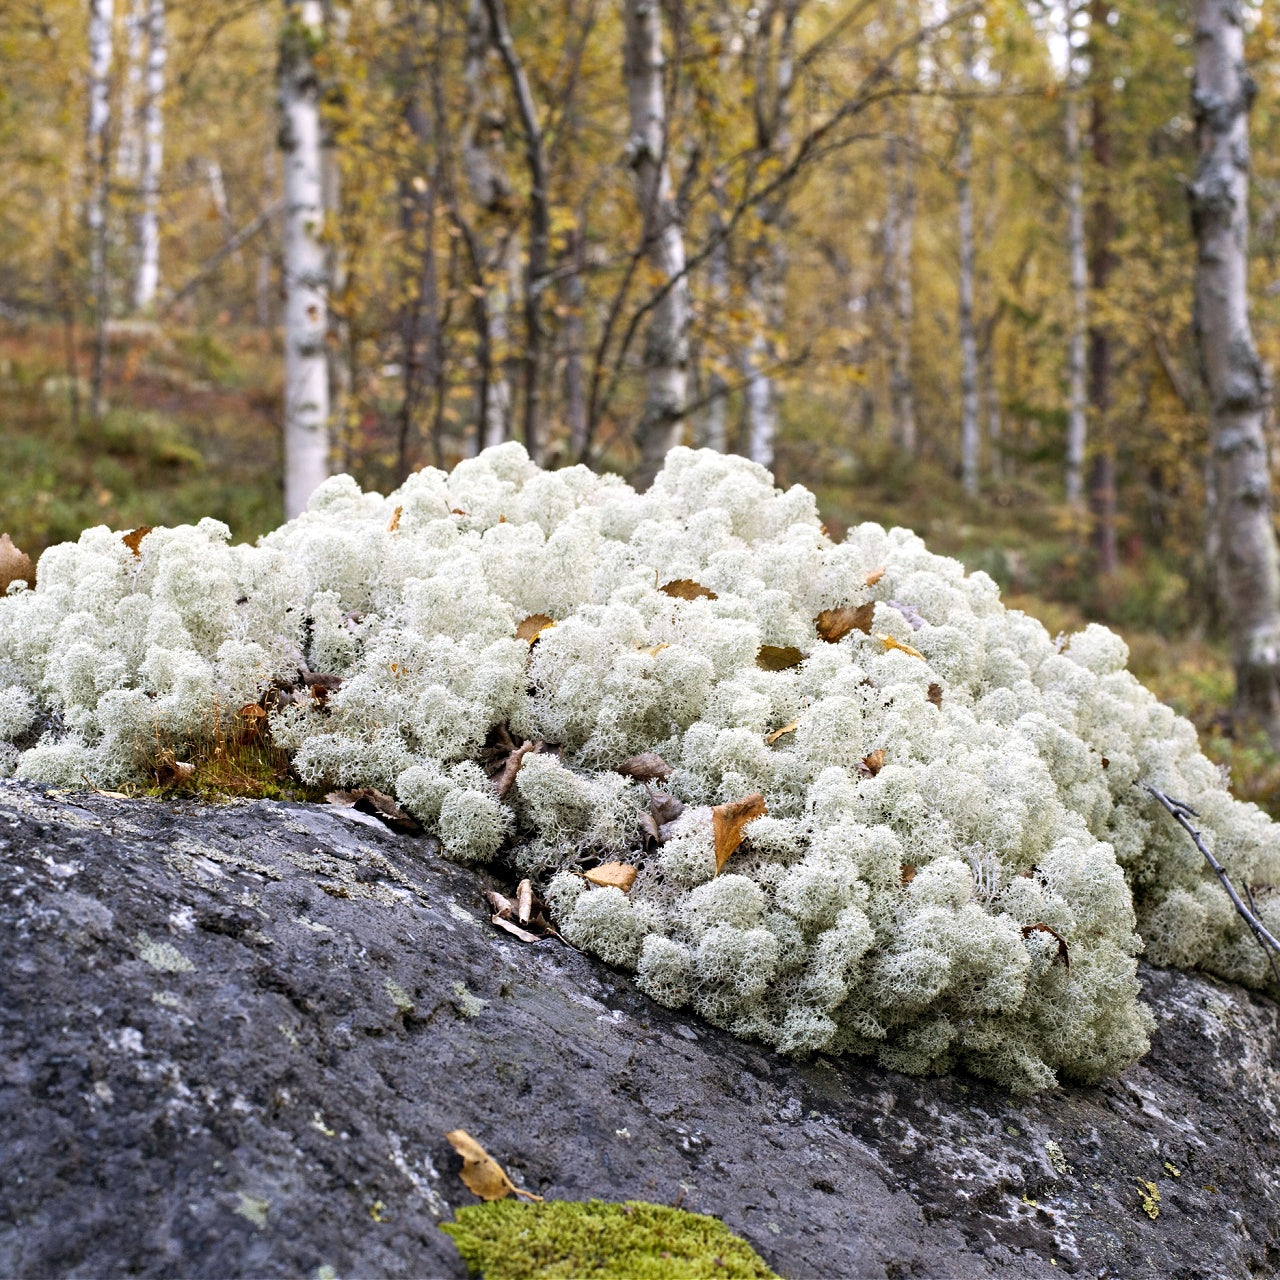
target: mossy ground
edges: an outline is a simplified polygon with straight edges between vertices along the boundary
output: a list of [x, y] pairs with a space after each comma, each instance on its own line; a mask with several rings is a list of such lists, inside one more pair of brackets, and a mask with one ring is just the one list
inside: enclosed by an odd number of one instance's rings
[[486, 1280], [576, 1280], [591, 1276], [606, 1280], [777, 1280], [776, 1276], [751, 1247], [713, 1217], [639, 1201], [621, 1203], [561, 1201], [529, 1204], [509, 1199], [459, 1208], [454, 1221], [441, 1226], [452, 1238], [472, 1273]]

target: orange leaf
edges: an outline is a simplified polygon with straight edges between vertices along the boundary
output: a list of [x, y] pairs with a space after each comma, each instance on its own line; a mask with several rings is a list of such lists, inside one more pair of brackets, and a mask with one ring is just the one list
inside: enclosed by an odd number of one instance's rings
[[462, 1181], [474, 1194], [486, 1201], [500, 1200], [513, 1193], [541, 1203], [542, 1197], [515, 1187], [503, 1169], [466, 1130], [458, 1129], [445, 1134], [446, 1139], [464, 1160], [460, 1176]]
[[532, 644], [543, 630], [555, 625], [554, 619], [545, 614], [534, 614], [527, 617], [518, 624], [516, 631], [517, 638], [526, 640]]
[[592, 884], [603, 887], [616, 887], [625, 892], [632, 886], [638, 873], [637, 868], [628, 864], [615, 861], [603, 864], [584, 873], [586, 878]]
[[763, 795], [757, 791], [737, 800], [716, 806], [713, 810], [713, 831], [717, 874], [740, 845], [746, 825], [752, 821], [767, 814], [767, 808]]
[[883, 767], [886, 753], [882, 747], [871, 752], [860, 761], [857, 771], [867, 776], [876, 776]]
[[898, 650], [916, 658], [923, 659], [924, 655], [913, 647], [898, 640], [892, 636], [877, 633], [876, 637], [887, 650]]
[[658, 589], [672, 598], [688, 600], [703, 598], [714, 600], [718, 598], [715, 592], [690, 579], [679, 579], [668, 582]]
[[799, 720], [795, 719], [787, 724], [771, 732], [765, 736], [765, 741], [767, 745], [771, 745], [782, 737], [793, 732], [798, 728]]
[[821, 639], [829, 643], [835, 643], [855, 629], [866, 634], [870, 633], [875, 606], [874, 602], [867, 602], [858, 606], [846, 606], [822, 611], [815, 620], [815, 626]]
[[35, 571], [31, 559], [14, 544], [8, 534], [4, 533], [0, 537], [0, 596], [4, 595], [12, 582], [19, 580], [25, 581], [29, 587], [35, 584]]
[[142, 526], [121, 535], [122, 541], [137, 558], [141, 558], [140, 543], [152, 530], [152, 526]]
[[865, 584], [869, 587], [876, 585], [885, 574], [886, 568], [882, 565], [871, 571], [865, 576]]
[[779, 671], [798, 666], [808, 656], [796, 646], [783, 646], [761, 645], [756, 656], [756, 665], [764, 670]]
[[387, 527], [387, 532], [392, 533], [397, 531], [400, 525], [400, 522], [404, 507], [397, 505]]

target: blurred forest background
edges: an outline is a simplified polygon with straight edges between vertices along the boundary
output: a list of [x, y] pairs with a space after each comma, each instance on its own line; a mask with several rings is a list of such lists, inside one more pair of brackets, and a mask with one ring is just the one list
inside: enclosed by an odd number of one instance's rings
[[[1264, 737], [1232, 729], [1232, 674], [1206, 516], [1210, 413], [1192, 323], [1196, 253], [1186, 190], [1198, 162], [1191, 94], [1194, 21], [1189, 0], [757, 0], [365, 0], [0, 0], [0, 527], [32, 555], [99, 522], [123, 528], [216, 516], [250, 539], [283, 519], [285, 359], [292, 324], [313, 330], [299, 348], [330, 435], [328, 465], [384, 489], [421, 465], [450, 466], [482, 444], [517, 437], [549, 467], [580, 462], [642, 476], [672, 438], [744, 453], [816, 491], [831, 531], [864, 518], [916, 528], [934, 548], [987, 571], [1054, 632], [1097, 618], [1125, 633], [1140, 677], [1200, 724], [1207, 750], [1230, 768], [1237, 792], [1280, 811], [1280, 768]], [[1264, 362], [1280, 360], [1280, 43], [1274, 6], [1244, 2], [1241, 13], [1253, 78], [1250, 268], [1253, 330]], [[286, 182], [312, 111], [317, 131], [313, 208], [300, 224]], [[287, 316], [289, 261], [301, 242], [312, 301]]]

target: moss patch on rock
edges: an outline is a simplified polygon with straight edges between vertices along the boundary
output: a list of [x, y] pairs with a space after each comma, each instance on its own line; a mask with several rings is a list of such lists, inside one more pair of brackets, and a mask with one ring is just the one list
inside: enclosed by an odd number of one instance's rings
[[473, 1274], [490, 1280], [540, 1280], [558, 1277], [571, 1280], [586, 1276], [622, 1280], [777, 1280], [776, 1276], [752, 1248], [713, 1217], [645, 1202], [559, 1201], [531, 1204], [505, 1200], [459, 1208], [454, 1222], [443, 1225]]

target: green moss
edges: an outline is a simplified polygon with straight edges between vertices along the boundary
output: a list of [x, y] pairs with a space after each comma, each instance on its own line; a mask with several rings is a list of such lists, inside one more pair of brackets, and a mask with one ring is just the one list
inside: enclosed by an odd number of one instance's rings
[[604, 1280], [746, 1280], [778, 1280], [752, 1248], [713, 1217], [639, 1201], [622, 1203], [555, 1201], [531, 1205], [511, 1199], [459, 1208], [454, 1222], [443, 1225], [473, 1274], [488, 1280], [537, 1280], [559, 1277], [570, 1280], [591, 1276]]

